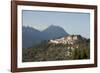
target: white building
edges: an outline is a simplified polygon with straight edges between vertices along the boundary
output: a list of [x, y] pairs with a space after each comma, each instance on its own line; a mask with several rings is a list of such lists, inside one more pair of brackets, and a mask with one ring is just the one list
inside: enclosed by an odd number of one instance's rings
[[78, 40], [78, 36], [74, 36], [73, 39], [74, 40]]
[[74, 44], [77, 39], [78, 41], [78, 36], [76, 35], [72, 35], [65, 37], [59, 39], [51, 40], [50, 39], [50, 43], [61, 44], [69, 44], [73, 45]]

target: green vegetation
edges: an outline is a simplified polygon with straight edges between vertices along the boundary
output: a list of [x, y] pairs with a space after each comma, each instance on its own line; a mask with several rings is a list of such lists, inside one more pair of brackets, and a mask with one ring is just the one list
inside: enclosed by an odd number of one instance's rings
[[[89, 59], [90, 57], [90, 40], [89, 39], [87, 40], [79, 40], [76, 44], [72, 45], [64, 44], [51, 44], [47, 42], [49, 41], [45, 41], [41, 42], [42, 43], [37, 45], [30, 47], [32, 48], [23, 48], [22, 53], [22, 61], [25, 62], [40, 61], [49, 61], [64, 60], [72, 60], [85, 59]], [[78, 44], [78, 49], [77, 47], [75, 48], [74, 46], [77, 46]]]

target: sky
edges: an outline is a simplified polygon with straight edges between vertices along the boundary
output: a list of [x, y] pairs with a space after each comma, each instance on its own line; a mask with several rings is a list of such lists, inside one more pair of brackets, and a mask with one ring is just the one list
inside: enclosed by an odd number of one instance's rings
[[49, 27], [50, 25], [54, 25], [62, 27], [67, 33], [72, 34], [80, 35], [86, 38], [90, 38], [90, 14], [88, 13], [70, 12], [64, 12], [48, 11], [44, 11], [28, 10], [23, 10], [22, 13], [22, 25], [25, 26], [29, 26], [39, 30], [42, 31]]

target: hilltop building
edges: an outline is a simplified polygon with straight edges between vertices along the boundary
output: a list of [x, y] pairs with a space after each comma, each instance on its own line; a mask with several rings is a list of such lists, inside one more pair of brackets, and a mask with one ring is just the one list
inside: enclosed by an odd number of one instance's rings
[[79, 35], [68, 35], [70, 36], [63, 37], [58, 39], [52, 40], [51, 39], [49, 43], [60, 44], [69, 44], [73, 45], [76, 41], [80, 39], [81, 36]]

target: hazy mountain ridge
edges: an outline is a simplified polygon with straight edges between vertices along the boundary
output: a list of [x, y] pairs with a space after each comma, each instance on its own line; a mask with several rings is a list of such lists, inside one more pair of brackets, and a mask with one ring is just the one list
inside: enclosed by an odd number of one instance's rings
[[[50, 26], [42, 32], [46, 33], [50, 35], [48, 36], [50, 39], [55, 38], [58, 38], [69, 35], [66, 31], [65, 33], [65, 30], [62, 28], [58, 26], [50, 25], [52, 26]], [[50, 38], [50, 37], [51, 37], [52, 38]]]
[[23, 26], [22, 29], [22, 38], [23, 44], [22, 42], [23, 48], [28, 48], [32, 46], [34, 43], [34, 45], [39, 43], [44, 40], [46, 40], [55, 39], [61, 37], [69, 35], [67, 34], [69, 33], [65, 32], [66, 31], [62, 28], [58, 26], [50, 25], [52, 26], [50, 26], [46, 29], [44, 31], [40, 31], [36, 29], [31, 27], [27, 27]]

